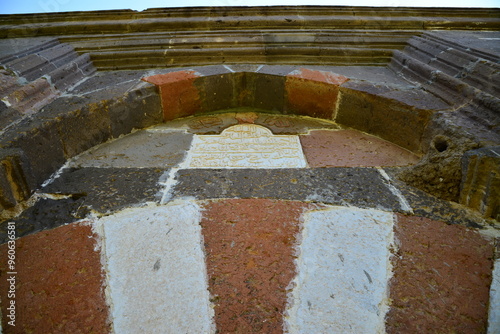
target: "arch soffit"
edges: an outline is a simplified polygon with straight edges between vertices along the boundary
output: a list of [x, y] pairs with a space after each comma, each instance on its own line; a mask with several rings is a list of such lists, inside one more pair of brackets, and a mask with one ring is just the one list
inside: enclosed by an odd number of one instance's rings
[[[163, 121], [169, 121], [184, 117], [201, 115], [217, 111], [242, 107], [250, 107], [259, 110], [283, 114], [305, 116], [333, 121], [341, 125], [372, 134], [394, 143], [415, 153], [422, 153], [421, 141], [426, 127], [434, 111], [415, 104], [407, 99], [382, 96], [391, 88], [371, 82], [365, 81], [360, 85], [353, 84], [349, 78], [332, 72], [300, 68], [288, 73], [235, 72], [225, 71], [213, 72], [205, 75], [194, 69], [177, 71], [145, 77], [141, 80], [156, 85], [160, 93]], [[425, 99], [426, 93], [422, 91], [421, 99]], [[395, 86], [392, 91], [399, 90]]]

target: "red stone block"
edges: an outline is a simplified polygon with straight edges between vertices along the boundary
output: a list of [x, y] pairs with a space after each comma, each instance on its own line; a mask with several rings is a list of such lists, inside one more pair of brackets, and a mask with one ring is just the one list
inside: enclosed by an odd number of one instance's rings
[[201, 106], [200, 93], [194, 84], [195, 80], [201, 76], [193, 71], [187, 71], [187, 70], [146, 77], [141, 80], [154, 84], [159, 87], [161, 97], [164, 120], [167, 121], [182, 117], [190, 116], [201, 110]]
[[300, 138], [304, 153], [310, 167], [347, 167], [380, 166], [401, 166], [410, 165], [415, 163], [420, 159], [415, 154], [392, 143], [376, 137], [353, 130], [315, 130], [306, 135], [300, 136]]
[[204, 239], [210, 292], [215, 306], [215, 320], [218, 332], [223, 333], [283, 333], [283, 316], [287, 300], [287, 288], [295, 275], [295, 254], [294, 247], [297, 242], [296, 237], [301, 229], [300, 218], [303, 212], [312, 206], [306, 203], [263, 199], [233, 199], [211, 202], [205, 205], [205, 211], [201, 224]]
[[393, 259], [394, 275], [390, 283], [390, 296], [392, 304], [386, 319], [387, 333], [403, 334], [410, 333], [486, 333], [488, 314], [489, 289], [492, 275], [493, 242], [485, 239], [475, 231], [459, 225], [448, 225], [444, 223], [420, 217], [408, 217], [398, 213], [395, 231], [395, 237], [398, 242], [398, 249]]
[[[0, 245], [0, 290], [2, 314], [2, 326], [5, 333], [110, 333], [109, 316], [103, 289], [103, 281], [104, 275], [101, 268], [100, 253], [95, 250], [96, 244], [91, 227], [87, 225], [75, 223], [24, 237], [16, 240], [15, 279], [15, 298], [8, 298], [10, 287], [7, 281], [12, 270], [8, 267], [7, 258], [8, 244]], [[10, 300], [15, 300], [15, 327], [9, 325], [7, 316], [9, 312], [8, 307]]]
[[301, 69], [296, 73], [292, 73], [286, 77], [285, 86], [286, 95], [285, 100], [285, 107], [286, 111], [297, 114], [327, 119], [332, 119], [336, 108], [338, 93], [338, 85], [348, 80], [347, 78], [329, 72]]

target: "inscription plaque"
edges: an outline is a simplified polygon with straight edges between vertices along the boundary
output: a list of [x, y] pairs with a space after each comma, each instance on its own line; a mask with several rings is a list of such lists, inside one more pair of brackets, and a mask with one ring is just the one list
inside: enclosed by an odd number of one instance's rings
[[219, 135], [195, 135], [193, 141], [188, 160], [188, 166], [192, 168], [303, 168], [307, 165], [298, 136], [292, 135], [273, 135], [271, 131], [265, 127], [253, 124], [239, 124], [226, 129]]

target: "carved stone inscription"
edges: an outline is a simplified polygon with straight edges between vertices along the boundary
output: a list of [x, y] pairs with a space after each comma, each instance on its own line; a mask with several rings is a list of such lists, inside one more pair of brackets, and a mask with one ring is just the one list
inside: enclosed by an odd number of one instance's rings
[[219, 135], [196, 135], [193, 139], [192, 147], [190, 151], [189, 162], [189, 167], [194, 168], [302, 168], [306, 167], [306, 161], [303, 154], [300, 142], [297, 136], [289, 135], [273, 135], [269, 129], [255, 124], [239, 124], [226, 129]]

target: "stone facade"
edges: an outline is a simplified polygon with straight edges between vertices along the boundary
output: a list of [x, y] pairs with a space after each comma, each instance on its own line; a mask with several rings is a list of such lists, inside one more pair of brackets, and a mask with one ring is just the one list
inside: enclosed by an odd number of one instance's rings
[[0, 298], [3, 332], [132, 333], [142, 332], [341, 333], [497, 333], [499, 308], [498, 255], [500, 198], [499, 67], [500, 11], [496, 9], [439, 9], [344, 7], [244, 7], [238, 8], [187, 8], [0, 16], [0, 83]]

